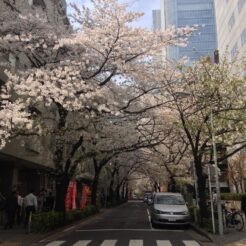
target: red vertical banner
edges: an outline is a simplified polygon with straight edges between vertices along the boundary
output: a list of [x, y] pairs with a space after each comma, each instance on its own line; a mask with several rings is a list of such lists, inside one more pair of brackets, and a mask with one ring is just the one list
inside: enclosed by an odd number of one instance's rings
[[76, 181], [70, 181], [67, 192], [65, 200], [65, 207], [66, 211], [69, 211], [73, 209], [76, 209], [76, 202], [77, 190], [77, 186]]
[[87, 185], [83, 185], [82, 192], [81, 207], [81, 209], [84, 209], [86, 205], [87, 195]]
[[75, 210], [76, 208], [76, 204], [77, 190], [77, 182], [75, 181], [73, 182], [72, 197], [72, 209]]

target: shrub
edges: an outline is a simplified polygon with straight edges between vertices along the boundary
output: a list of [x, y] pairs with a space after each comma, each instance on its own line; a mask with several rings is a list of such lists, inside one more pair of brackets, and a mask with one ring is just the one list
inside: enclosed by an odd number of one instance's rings
[[64, 219], [63, 213], [53, 211], [34, 214], [32, 217], [32, 230], [36, 232], [46, 232], [57, 228], [75, 221], [82, 220], [89, 216], [99, 212], [98, 208], [95, 206], [90, 205], [85, 207], [85, 209], [81, 210], [75, 210], [67, 212], [65, 218], [65, 222]]
[[237, 201], [241, 201], [242, 196], [246, 195], [243, 193], [221, 193], [221, 200], [230, 200]]

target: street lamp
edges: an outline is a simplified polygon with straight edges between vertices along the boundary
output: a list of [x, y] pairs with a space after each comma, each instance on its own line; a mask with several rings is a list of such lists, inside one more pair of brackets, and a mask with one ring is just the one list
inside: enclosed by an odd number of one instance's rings
[[[210, 113], [211, 133], [212, 137], [213, 153], [213, 157], [215, 169], [215, 177], [216, 187], [217, 207], [218, 215], [219, 231], [219, 235], [222, 236], [223, 236], [223, 220], [222, 213], [221, 198], [220, 189], [219, 176], [218, 169], [217, 156], [217, 152], [215, 138], [214, 128], [213, 113], [212, 104], [210, 104]], [[219, 62], [219, 52], [220, 51], [216, 50], [214, 52], [214, 61], [217, 65]]]

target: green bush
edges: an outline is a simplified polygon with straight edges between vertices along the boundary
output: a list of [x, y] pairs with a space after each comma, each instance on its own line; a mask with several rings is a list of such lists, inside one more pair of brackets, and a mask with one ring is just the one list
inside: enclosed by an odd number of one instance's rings
[[85, 218], [98, 212], [99, 211], [97, 207], [95, 206], [90, 205], [85, 207], [85, 209], [81, 210], [75, 210], [67, 212], [64, 221], [64, 217], [63, 213], [53, 211], [34, 214], [32, 217], [32, 230], [36, 232], [46, 232], [55, 229], [59, 227], [76, 221], [85, 219]]
[[237, 201], [241, 201], [242, 196], [246, 195], [245, 193], [221, 193], [221, 200], [230, 200]]

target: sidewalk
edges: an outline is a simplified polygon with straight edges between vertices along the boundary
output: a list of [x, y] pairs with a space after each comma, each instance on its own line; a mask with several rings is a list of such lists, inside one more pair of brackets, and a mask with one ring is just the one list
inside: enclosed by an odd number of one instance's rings
[[23, 226], [17, 226], [15, 225], [13, 229], [4, 230], [2, 225], [0, 228], [0, 246], [24, 246], [37, 245], [37, 242], [49, 237], [51, 238], [56, 236], [58, 234], [63, 233], [69, 233], [69, 229], [79, 227], [83, 224], [87, 223], [92, 219], [93, 219], [100, 214], [107, 212], [108, 209], [100, 209], [100, 212], [90, 216], [82, 220], [76, 221], [73, 223], [63, 226], [51, 231], [44, 233], [34, 233], [34, 232], [27, 234]]
[[207, 237], [209, 239], [213, 242], [213, 245], [224, 246], [246, 246], [246, 229], [243, 229], [245, 230], [239, 232], [234, 229], [227, 230], [225, 231], [223, 236], [222, 237], [216, 234], [216, 235], [209, 233], [203, 229], [202, 229], [198, 227], [194, 224], [192, 224], [193, 229], [197, 232], [203, 236]]
[[42, 234], [38, 234], [34, 233], [26, 234], [25, 229], [22, 227], [24, 226], [16, 226], [12, 229], [6, 230], [4, 230], [2, 226], [0, 229], [0, 246], [19, 246], [30, 245], [37, 241], [42, 239], [44, 235]]

